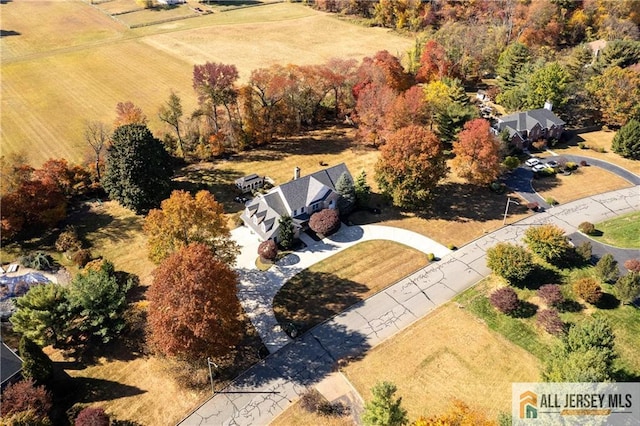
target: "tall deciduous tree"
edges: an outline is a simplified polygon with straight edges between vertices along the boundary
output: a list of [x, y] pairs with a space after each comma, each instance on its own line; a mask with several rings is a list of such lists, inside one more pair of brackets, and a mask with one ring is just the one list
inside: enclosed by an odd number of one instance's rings
[[603, 73], [590, 79], [586, 86], [600, 110], [603, 120], [608, 124], [614, 126], [624, 126], [632, 117], [640, 121], [640, 73], [629, 68], [622, 68], [615, 66], [606, 69]]
[[151, 209], [156, 207], [169, 195], [172, 172], [171, 159], [161, 142], [153, 136], [147, 127], [139, 124], [131, 124], [116, 128], [112, 136], [112, 142], [107, 151], [106, 171], [102, 183], [109, 196], [124, 206], [140, 213], [144, 213]]
[[550, 101], [555, 107], [563, 107], [567, 102], [567, 93], [570, 75], [561, 65], [556, 62], [552, 62], [536, 70], [528, 79], [527, 94], [525, 106], [530, 109], [542, 108], [546, 101]]
[[198, 95], [198, 99], [202, 109], [211, 112], [212, 118], [216, 134], [221, 128], [218, 115], [218, 107], [223, 106], [227, 113], [229, 121], [231, 122], [231, 106], [235, 101], [237, 97], [237, 92], [235, 84], [239, 77], [239, 73], [235, 65], [230, 65], [219, 63], [206, 62], [205, 64], [199, 65], [195, 65], [193, 71], [193, 86]]
[[84, 139], [94, 152], [95, 158], [94, 164], [97, 181], [101, 182], [101, 173], [104, 166], [102, 163], [102, 157], [108, 141], [110, 131], [105, 124], [99, 121], [89, 121], [85, 123], [84, 134]]
[[420, 60], [420, 67], [415, 78], [420, 82], [429, 82], [447, 77], [452, 77], [456, 76], [456, 72], [454, 68], [454, 64], [448, 57], [443, 47], [436, 40], [430, 40], [425, 45]]
[[146, 126], [148, 122], [148, 120], [146, 116], [141, 109], [130, 101], [120, 102], [116, 105], [116, 118], [114, 122], [114, 128], [126, 125], [132, 124], [136, 124]]
[[209, 191], [201, 190], [194, 196], [185, 191], [173, 191], [171, 197], [161, 202], [161, 208], [150, 211], [145, 221], [144, 230], [148, 237], [149, 258], [158, 264], [171, 254], [192, 243], [199, 243], [207, 245], [218, 259], [227, 264], [232, 265], [238, 252], [238, 247], [230, 238], [230, 234], [224, 214], [223, 207]]
[[365, 409], [362, 418], [363, 423], [368, 426], [400, 426], [408, 423], [407, 412], [401, 405], [403, 401], [401, 397], [396, 398], [395, 395], [397, 388], [395, 385], [389, 382], [384, 381], [375, 385], [372, 389], [373, 398], [365, 405]]
[[189, 359], [193, 359], [207, 355], [220, 356], [227, 354], [232, 346], [237, 344], [242, 334], [242, 328], [238, 319], [242, 309], [236, 295], [237, 276], [227, 265], [216, 258], [209, 248], [202, 244], [192, 244], [183, 248], [165, 259], [155, 271], [153, 283], [148, 292], [148, 298], [150, 303], [148, 316], [149, 334], [148, 341], [153, 348], [166, 355]]
[[631, 119], [617, 132], [612, 141], [612, 147], [613, 151], [627, 158], [630, 158], [636, 160], [640, 160], [640, 123], [639, 119]]
[[183, 157], [185, 156], [185, 151], [181, 133], [181, 121], [183, 113], [182, 105], [180, 97], [175, 92], [171, 91], [169, 98], [159, 109], [158, 113], [159, 119], [172, 127], [176, 134], [178, 142], [178, 154]]
[[447, 167], [440, 142], [433, 132], [419, 126], [409, 126], [392, 133], [387, 142], [381, 149], [381, 155], [376, 167], [376, 179], [383, 192], [392, 198], [394, 204], [403, 207], [423, 207], [430, 199], [434, 189], [438, 183], [447, 174]]
[[394, 103], [397, 96], [396, 92], [388, 86], [376, 83], [371, 83], [360, 89], [358, 95], [355, 109], [357, 122], [358, 123], [357, 136], [363, 143], [376, 147], [385, 143], [387, 132], [387, 116]]
[[470, 121], [465, 124], [464, 129], [458, 136], [458, 140], [453, 144], [453, 150], [455, 157], [452, 163], [454, 169], [458, 175], [475, 184], [487, 184], [495, 180], [499, 174], [500, 168], [500, 144], [496, 137], [491, 131], [489, 121], [482, 119], [476, 119]]

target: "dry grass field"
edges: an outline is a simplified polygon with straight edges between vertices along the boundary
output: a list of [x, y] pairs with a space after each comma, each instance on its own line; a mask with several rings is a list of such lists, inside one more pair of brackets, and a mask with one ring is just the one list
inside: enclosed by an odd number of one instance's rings
[[110, 124], [115, 117], [115, 104], [129, 100], [140, 106], [149, 118], [151, 130], [160, 135], [163, 128], [157, 117], [157, 110], [173, 89], [182, 99], [185, 113], [189, 114], [196, 107], [196, 98], [191, 85], [192, 65], [209, 61], [236, 64], [244, 81], [253, 69], [279, 63], [311, 64], [324, 62], [332, 57], [361, 58], [384, 49], [401, 55], [412, 44], [411, 40], [378, 28], [367, 28], [351, 24], [299, 4], [283, 3], [219, 13], [131, 30], [115, 21], [98, 9], [83, 2], [33, 1], [17, 1], [2, 4], [3, 31], [15, 31], [16, 35], [2, 37], [1, 132], [3, 154], [22, 150], [27, 152], [31, 163], [38, 166], [47, 159], [63, 157], [76, 162], [83, 161], [90, 151], [82, 139], [85, 120], [100, 120]]
[[562, 204], [596, 194], [602, 193], [632, 186], [630, 182], [612, 173], [597, 167], [580, 167], [569, 176], [561, 174], [557, 174], [555, 178], [545, 178], [531, 181], [534, 188], [544, 199], [550, 197]]
[[457, 398], [486, 413], [488, 418], [493, 419], [501, 412], [510, 412], [511, 400], [511, 382], [538, 381], [540, 364], [534, 356], [490, 330], [473, 315], [459, 308], [453, 303], [448, 303], [428, 315], [423, 319], [369, 352], [363, 359], [346, 366], [343, 371], [366, 401], [371, 397], [370, 389], [378, 382], [385, 380], [395, 383], [398, 388], [397, 396], [402, 396], [404, 405], [411, 421], [422, 415], [436, 415], [448, 409], [452, 399]]

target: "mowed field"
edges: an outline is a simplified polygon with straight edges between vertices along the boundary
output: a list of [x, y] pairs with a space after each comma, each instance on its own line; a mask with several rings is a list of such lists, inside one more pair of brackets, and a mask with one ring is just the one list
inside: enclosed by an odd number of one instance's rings
[[160, 136], [164, 128], [157, 118], [157, 110], [173, 90], [181, 97], [186, 116], [196, 108], [196, 99], [191, 80], [193, 65], [208, 61], [234, 64], [238, 67], [242, 81], [246, 81], [252, 70], [278, 63], [314, 64], [324, 62], [333, 57], [360, 59], [383, 49], [401, 55], [412, 45], [412, 41], [379, 28], [367, 28], [351, 24], [299, 4], [282, 3], [219, 13], [130, 30], [97, 8], [78, 0], [70, 2], [17, 0], [0, 5], [4, 30], [15, 34], [0, 38], [2, 53], [2, 86], [1, 123], [2, 155], [24, 150], [33, 165], [38, 166], [46, 159], [63, 157], [74, 162], [83, 161], [90, 152], [82, 137], [85, 120], [99, 120], [110, 124], [115, 118], [115, 107], [118, 102], [131, 101], [142, 108], [148, 117], [151, 130]]

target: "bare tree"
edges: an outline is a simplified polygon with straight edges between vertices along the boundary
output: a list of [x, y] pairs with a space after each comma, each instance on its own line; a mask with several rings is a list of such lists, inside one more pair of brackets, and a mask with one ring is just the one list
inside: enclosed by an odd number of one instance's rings
[[173, 127], [177, 135], [179, 151], [179, 155], [183, 157], [185, 156], [183, 142], [180, 131], [181, 122], [181, 118], [183, 114], [183, 111], [180, 97], [176, 93], [172, 91], [169, 98], [164, 105], [161, 106], [158, 113], [160, 120]]
[[100, 166], [100, 159], [103, 152], [109, 139], [109, 135], [110, 131], [104, 123], [99, 121], [87, 121], [85, 125], [84, 134], [85, 141], [91, 146], [95, 154], [95, 165], [98, 181], [101, 181]]

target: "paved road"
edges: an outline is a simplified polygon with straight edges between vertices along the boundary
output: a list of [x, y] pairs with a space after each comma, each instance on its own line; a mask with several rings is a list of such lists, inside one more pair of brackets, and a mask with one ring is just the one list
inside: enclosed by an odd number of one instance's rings
[[591, 197], [558, 206], [486, 235], [450, 254], [370, 298], [318, 326], [246, 371], [231, 384], [184, 419], [179, 425], [266, 425], [287, 408], [307, 386], [315, 385], [331, 372], [338, 360], [345, 357], [361, 357], [370, 349], [426, 315], [435, 308], [476, 283], [489, 273], [485, 260], [486, 250], [501, 241], [519, 242], [527, 227], [551, 222], [561, 227], [569, 234], [576, 232], [576, 226], [585, 221], [594, 223], [634, 211], [640, 210], [640, 187], [636, 186]]

